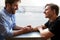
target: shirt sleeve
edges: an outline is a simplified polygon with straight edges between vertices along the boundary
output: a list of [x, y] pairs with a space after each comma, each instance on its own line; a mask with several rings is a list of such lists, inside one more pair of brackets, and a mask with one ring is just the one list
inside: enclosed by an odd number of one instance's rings
[[48, 27], [49, 22], [48, 20], [45, 24], [46, 27]]
[[1, 14], [0, 15], [0, 35], [5, 36], [5, 37], [8, 36], [10, 37], [13, 36], [13, 33], [9, 28], [5, 21], [7, 21], [3, 18], [5, 17]]

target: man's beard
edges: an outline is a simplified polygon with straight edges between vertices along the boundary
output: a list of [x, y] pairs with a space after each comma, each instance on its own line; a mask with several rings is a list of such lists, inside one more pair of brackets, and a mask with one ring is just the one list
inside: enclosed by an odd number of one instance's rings
[[16, 13], [16, 9], [17, 11], [18, 9], [11, 8], [11, 13], [14, 14]]
[[12, 8], [11, 9], [11, 14], [15, 14], [16, 10]]
[[16, 10], [12, 10], [11, 12], [13, 13], [11, 14], [15, 14]]

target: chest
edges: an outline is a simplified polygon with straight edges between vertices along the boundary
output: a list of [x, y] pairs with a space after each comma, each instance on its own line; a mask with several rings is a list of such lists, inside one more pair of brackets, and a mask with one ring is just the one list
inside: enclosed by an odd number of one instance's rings
[[15, 24], [15, 20], [14, 16], [10, 16], [6, 15], [4, 17], [4, 21], [7, 26], [12, 27], [13, 27], [14, 22]]

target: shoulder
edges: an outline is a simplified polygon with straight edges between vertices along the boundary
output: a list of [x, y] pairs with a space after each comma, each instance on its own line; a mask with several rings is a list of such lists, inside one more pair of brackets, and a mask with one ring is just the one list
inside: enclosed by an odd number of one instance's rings
[[0, 17], [4, 17], [3, 16], [5, 17], [6, 16], [6, 12], [5, 14], [4, 9], [1, 9], [0, 12]]
[[58, 23], [60, 23], [60, 17], [59, 15], [55, 22]]
[[59, 15], [57, 19], [60, 20], [60, 16]]
[[0, 16], [4, 14], [4, 10], [2, 8], [0, 11]]
[[49, 19], [44, 25], [48, 27], [49, 23]]

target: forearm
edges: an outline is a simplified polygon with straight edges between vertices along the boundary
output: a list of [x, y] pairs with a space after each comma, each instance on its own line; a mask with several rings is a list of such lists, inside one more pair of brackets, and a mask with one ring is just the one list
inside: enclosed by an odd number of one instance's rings
[[32, 28], [32, 32], [38, 32], [39, 31], [37, 27], [36, 28]]
[[13, 36], [22, 35], [20, 34], [26, 33], [22, 30], [16, 30], [14, 31], [13, 32]]
[[40, 35], [44, 40], [45, 40], [49, 39], [47, 38], [48, 36], [47, 34], [47, 37], [45, 33], [47, 32], [43, 32], [46, 30], [41, 28], [39, 29]]
[[27, 28], [23, 28], [23, 29], [13, 31], [13, 36], [20, 35], [26, 33], [31, 32], [31, 29]]
[[14, 28], [14, 30], [19, 30], [23, 28], [24, 27], [18, 26], [16, 25]]
[[38, 28], [39, 32], [41, 32], [45, 29], [42, 28]]
[[[46, 27], [45, 25], [37, 26], [37, 27], [33, 28], [33, 31], [39, 31], [40, 29], [42, 30], [42, 29], [45, 29]], [[41, 28], [43, 28], [41, 29]]]
[[40, 33], [40, 36], [44, 38], [44, 39], [48, 39], [52, 37], [53, 35], [54, 37], [54, 34], [50, 32], [48, 28], [44, 29], [40, 28], [42, 29], [39, 29]]
[[[22, 34], [29, 32], [33, 31], [31, 30], [33, 29], [29, 26], [23, 27], [16, 26], [15, 28], [15, 32], [14, 30], [13, 33], [14, 36]], [[16, 30], [17, 29], [19, 30]]]

